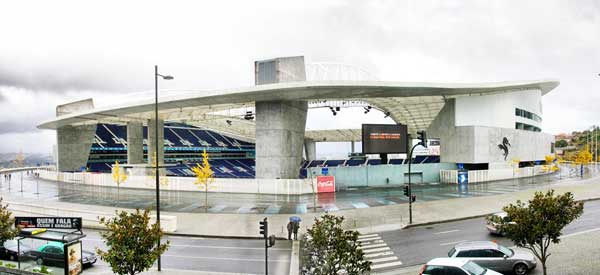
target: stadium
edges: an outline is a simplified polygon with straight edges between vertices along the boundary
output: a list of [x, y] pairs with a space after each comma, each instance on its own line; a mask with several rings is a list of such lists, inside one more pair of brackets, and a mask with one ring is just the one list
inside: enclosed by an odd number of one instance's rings
[[[57, 130], [57, 169], [62, 172], [76, 172], [83, 171], [109, 173], [116, 160], [132, 167], [153, 164], [154, 147], [159, 144], [158, 162], [169, 164], [165, 172], [172, 177], [194, 176], [190, 168], [201, 161], [202, 151], [208, 152], [217, 178], [252, 179], [273, 184], [293, 181], [298, 184], [304, 184], [320, 174], [334, 175], [337, 187], [394, 186], [404, 184], [409, 175], [414, 182], [438, 182], [457, 183], [460, 171], [466, 171], [470, 182], [480, 182], [542, 174], [546, 156], [554, 153], [554, 136], [542, 132], [542, 97], [560, 84], [555, 80], [525, 81], [476, 84], [420, 83], [379, 81], [363, 70], [340, 64], [305, 64], [302, 56], [255, 61], [255, 86], [202, 92], [192, 90], [177, 94], [162, 93], [158, 99], [159, 121], [154, 120], [154, 100], [145, 99], [114, 106], [95, 108], [92, 99], [68, 103], [56, 107], [57, 117], [42, 123], [37, 128]], [[415, 138], [417, 131], [427, 130], [429, 148], [417, 147], [413, 161], [413, 171], [408, 174], [406, 153], [382, 152], [378, 154], [360, 154], [354, 147], [364, 139], [361, 129], [306, 130], [307, 111], [319, 108], [329, 109], [333, 115], [345, 108], [363, 108], [366, 112], [376, 110], [400, 125], [406, 125], [408, 134]], [[352, 149], [346, 159], [316, 159], [317, 142], [350, 142]], [[157, 127], [159, 132], [157, 141], [152, 134]], [[413, 144], [413, 140], [407, 137], [407, 143]]]

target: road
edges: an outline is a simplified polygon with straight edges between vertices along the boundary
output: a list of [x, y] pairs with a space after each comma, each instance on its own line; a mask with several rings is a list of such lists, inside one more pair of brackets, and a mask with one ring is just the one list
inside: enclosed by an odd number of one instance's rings
[[[186, 270], [254, 274], [264, 274], [264, 241], [262, 240], [188, 237], [166, 236], [166, 240], [171, 242], [170, 248], [162, 257], [162, 268], [166, 270]], [[269, 274], [289, 274], [289, 268], [291, 253], [291, 241], [277, 240], [275, 246], [269, 249]], [[93, 251], [96, 247], [106, 249], [97, 230], [83, 230], [87, 236], [83, 241], [83, 249]], [[92, 267], [85, 270], [84, 274], [112, 274], [108, 265], [100, 260]]]
[[[485, 226], [484, 218], [475, 218], [466, 220], [432, 225], [428, 226], [421, 226], [400, 230], [379, 233], [384, 243], [391, 248], [393, 255], [401, 261], [403, 267], [422, 264], [433, 258], [440, 257], [447, 257], [447, 253], [455, 244], [466, 241], [494, 240], [503, 245], [508, 246], [513, 246], [512, 242], [506, 238], [489, 234]], [[592, 231], [600, 230], [600, 201], [589, 201], [584, 204], [584, 214], [578, 219], [566, 227], [563, 231], [563, 237], [567, 236], [572, 236]]]

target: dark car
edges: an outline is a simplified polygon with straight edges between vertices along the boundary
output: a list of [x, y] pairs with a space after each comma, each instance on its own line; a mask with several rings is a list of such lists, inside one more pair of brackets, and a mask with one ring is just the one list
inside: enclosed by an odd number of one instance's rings
[[[59, 242], [51, 242], [41, 246], [36, 250], [31, 250], [29, 253], [29, 257], [35, 261], [39, 265], [44, 265], [60, 267], [65, 267], [64, 244]], [[82, 262], [84, 267], [89, 267], [94, 264], [97, 260], [96, 255], [92, 252], [82, 250]]]
[[28, 253], [30, 252], [31, 248], [23, 244], [20, 244], [20, 248], [18, 245], [17, 240], [6, 240], [0, 247], [0, 259], [8, 260], [13, 261], [17, 261], [19, 258], [19, 256], [24, 256]]

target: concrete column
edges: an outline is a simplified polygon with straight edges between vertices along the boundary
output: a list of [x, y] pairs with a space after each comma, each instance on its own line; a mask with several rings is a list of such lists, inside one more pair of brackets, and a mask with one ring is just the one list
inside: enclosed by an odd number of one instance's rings
[[351, 141], [351, 153], [355, 153], [355, 141]]
[[58, 158], [57, 162], [58, 170], [62, 172], [80, 171], [80, 168], [86, 166], [89, 156], [92, 144], [94, 140], [97, 124], [92, 125], [72, 126], [65, 126], [57, 129], [57, 154]]
[[143, 156], [143, 126], [141, 122], [127, 122], [127, 156], [128, 164], [139, 164], [144, 163]]
[[315, 160], [317, 159], [316, 154], [316, 142], [313, 140], [309, 139], [305, 139], [304, 141], [304, 145], [306, 160]]
[[[154, 158], [156, 145], [155, 136], [155, 128], [157, 124], [155, 120], [149, 120], [147, 130], [148, 128], [147, 138], [148, 136], [148, 164], [152, 165]], [[158, 121], [158, 142], [159, 148], [158, 161], [159, 165], [164, 163], [164, 121], [160, 119]]]
[[302, 158], [302, 151], [304, 140], [304, 135], [308, 105], [306, 101], [264, 101], [255, 103], [256, 109], [256, 178], [297, 178]]

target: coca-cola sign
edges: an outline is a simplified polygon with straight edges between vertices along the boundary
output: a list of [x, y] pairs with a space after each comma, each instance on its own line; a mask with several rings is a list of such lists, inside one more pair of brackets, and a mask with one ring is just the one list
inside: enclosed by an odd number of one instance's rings
[[328, 193], [335, 192], [335, 177], [333, 176], [317, 176], [317, 193]]

